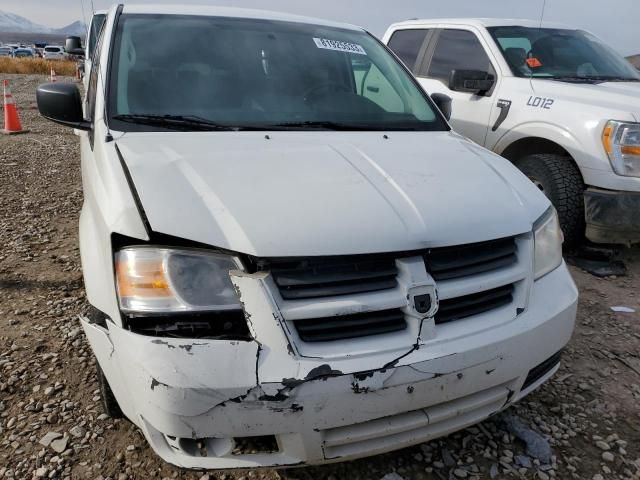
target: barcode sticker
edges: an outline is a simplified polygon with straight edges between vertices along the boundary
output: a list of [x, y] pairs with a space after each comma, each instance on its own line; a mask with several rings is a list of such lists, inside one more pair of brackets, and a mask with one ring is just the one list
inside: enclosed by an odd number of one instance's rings
[[315, 43], [318, 48], [331, 50], [352, 53], [363, 55], [367, 55], [367, 54], [363, 47], [358, 44], [347, 42], [333, 40], [321, 38], [313, 38]]

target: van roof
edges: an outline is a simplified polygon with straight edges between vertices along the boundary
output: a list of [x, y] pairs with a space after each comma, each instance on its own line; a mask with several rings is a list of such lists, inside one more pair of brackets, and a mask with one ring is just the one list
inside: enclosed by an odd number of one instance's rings
[[[402, 22], [395, 23], [388, 28], [394, 28], [412, 26], [426, 26], [440, 24], [469, 25], [477, 27], [515, 26], [537, 28], [541, 26], [540, 20], [521, 19], [485, 18], [434, 18], [432, 19], [413, 19]], [[575, 29], [575, 28], [559, 23], [542, 21], [542, 28], [552, 28]]]
[[226, 17], [256, 19], [263, 19], [279, 21], [284, 21], [339, 28], [363, 31], [362, 28], [354, 25], [309, 17], [264, 10], [229, 7], [223, 7], [199, 5], [176, 5], [154, 4], [124, 4], [123, 13], [142, 14], [196, 15]]

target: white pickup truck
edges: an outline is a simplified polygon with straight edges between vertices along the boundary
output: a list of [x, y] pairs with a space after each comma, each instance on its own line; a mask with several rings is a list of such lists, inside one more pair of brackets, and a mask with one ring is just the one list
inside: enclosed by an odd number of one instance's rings
[[567, 244], [575, 244], [585, 235], [594, 242], [627, 244], [640, 242], [640, 93], [640, 74], [626, 60], [589, 33], [564, 26], [519, 20], [491, 19], [434, 19], [430, 20], [413, 20], [392, 25], [382, 39], [416, 76], [426, 92], [445, 94], [452, 98], [451, 124], [456, 131], [514, 162], [550, 199], [557, 209]]

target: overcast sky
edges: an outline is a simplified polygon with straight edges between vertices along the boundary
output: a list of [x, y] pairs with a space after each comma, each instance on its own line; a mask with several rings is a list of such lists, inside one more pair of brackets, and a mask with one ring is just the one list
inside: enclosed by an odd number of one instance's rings
[[[423, 18], [446, 17], [450, 16], [519, 18], [540, 19], [543, 0], [267, 0], [188, 0], [184, 3], [194, 3], [268, 9], [337, 20], [361, 25], [380, 37], [390, 23], [416, 17]], [[597, 0], [546, 0], [545, 20], [565, 23], [591, 31], [625, 55], [640, 53], [640, 0], [608, 0], [604, 2]], [[84, 5], [86, 19], [90, 16], [92, 0], [4, 0], [0, 0], [0, 9], [26, 17], [35, 22], [56, 27], [61, 27], [83, 17], [81, 6]], [[107, 9], [113, 2], [109, 0], [93, 0], [95, 9]], [[181, 3], [175, 0], [137, 0], [129, 3]]]

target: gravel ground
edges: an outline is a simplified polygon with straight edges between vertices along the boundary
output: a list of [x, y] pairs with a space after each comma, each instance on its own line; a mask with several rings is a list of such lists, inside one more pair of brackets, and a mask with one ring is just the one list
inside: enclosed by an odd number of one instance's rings
[[[78, 216], [82, 201], [78, 142], [72, 131], [41, 119], [35, 107], [35, 86], [47, 79], [43, 76], [8, 75], [24, 126], [31, 133], [15, 136], [0, 136], [0, 364], [0, 479], [56, 478], [117, 480], [157, 478], [202, 479], [411, 479], [500, 478], [541, 479], [640, 479], [640, 313], [614, 313], [609, 307], [623, 305], [639, 310], [640, 249], [621, 252], [630, 271], [626, 277], [598, 279], [572, 267], [572, 273], [581, 291], [577, 329], [554, 379], [516, 406], [483, 423], [440, 440], [372, 458], [325, 467], [235, 472], [184, 472], [167, 465], [153, 454], [136, 428], [128, 422], [109, 419], [100, 408], [93, 357], [76, 317], [86, 309], [77, 244]], [[536, 451], [528, 435], [539, 441], [543, 453]], [[550, 446], [552, 457], [545, 459], [544, 448]]]

